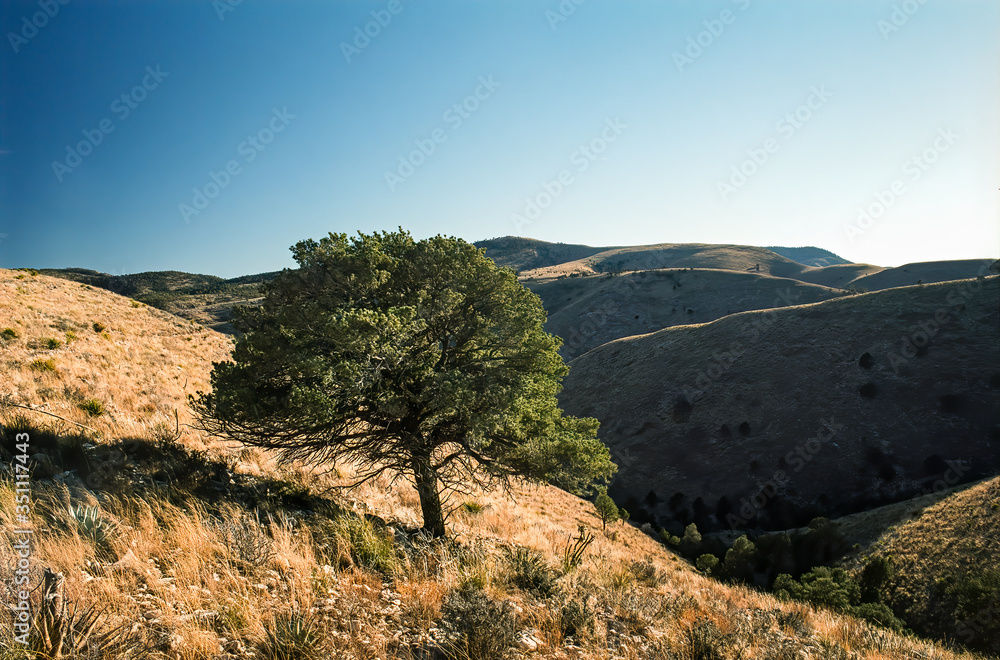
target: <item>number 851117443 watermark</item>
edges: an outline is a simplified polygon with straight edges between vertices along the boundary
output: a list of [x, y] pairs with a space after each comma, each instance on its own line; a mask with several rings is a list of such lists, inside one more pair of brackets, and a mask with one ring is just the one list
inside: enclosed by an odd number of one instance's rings
[[27, 646], [31, 625], [31, 617], [28, 586], [31, 552], [31, 539], [33, 532], [31, 525], [30, 479], [31, 473], [29, 465], [29, 435], [25, 433], [16, 433], [15, 438], [16, 452], [12, 466], [15, 477], [15, 513], [17, 525], [13, 532], [15, 539], [13, 546], [17, 559], [13, 584], [16, 600], [14, 605], [9, 606], [13, 612], [14, 640]]

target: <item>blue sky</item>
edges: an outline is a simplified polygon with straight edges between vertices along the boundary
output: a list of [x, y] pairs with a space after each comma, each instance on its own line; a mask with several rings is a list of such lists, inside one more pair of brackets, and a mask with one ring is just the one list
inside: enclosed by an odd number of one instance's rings
[[826, 247], [851, 260], [890, 266], [917, 261], [998, 256], [1000, 249], [1000, 4], [996, 0], [632, 2], [618, 0], [295, 2], [267, 1], [113, 2], [4, 1], [0, 50], [0, 266], [83, 267], [117, 273], [172, 269], [231, 276], [290, 267], [289, 246], [302, 238], [404, 227], [419, 237], [442, 233], [474, 240], [511, 234], [592, 246], [692, 242]]

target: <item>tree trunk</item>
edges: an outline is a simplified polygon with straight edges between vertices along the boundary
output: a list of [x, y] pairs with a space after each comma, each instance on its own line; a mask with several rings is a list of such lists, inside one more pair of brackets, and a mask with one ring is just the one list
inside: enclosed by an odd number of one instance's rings
[[415, 479], [423, 516], [423, 529], [431, 533], [435, 538], [445, 536], [446, 532], [436, 473], [427, 460], [415, 459], [413, 464]]

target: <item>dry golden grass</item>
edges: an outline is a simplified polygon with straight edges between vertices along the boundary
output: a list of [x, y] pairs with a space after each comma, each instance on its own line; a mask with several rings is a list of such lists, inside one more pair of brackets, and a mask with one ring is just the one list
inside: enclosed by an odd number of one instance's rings
[[[476, 501], [481, 511], [456, 511], [448, 522], [453, 541], [427, 542], [401, 531], [419, 525], [419, 505], [412, 483], [377, 480], [345, 493], [331, 489], [351, 482], [350, 465], [324, 472], [280, 464], [266, 452], [228, 447], [187, 429], [180, 442], [213, 455], [227, 454], [247, 484], [276, 476], [309, 494], [316, 506], [312, 513], [277, 505], [247, 511], [233, 490], [203, 500], [176, 486], [142, 485], [118, 494], [88, 490], [77, 483], [34, 482], [32, 586], [37, 585], [44, 566], [64, 574], [66, 598], [104, 611], [102, 630], [125, 622], [132, 639], [151, 645], [157, 658], [224, 658], [261, 657], [284, 620], [302, 616], [316, 633], [310, 657], [365, 658], [416, 658], [420, 649], [454, 640], [440, 618], [461, 585], [478, 585], [496, 601], [509, 600], [515, 608], [517, 625], [542, 643], [532, 657], [556, 658], [843, 657], [824, 650], [838, 647], [864, 658], [962, 657], [932, 644], [877, 631], [860, 622], [707, 579], [640, 530], [619, 523], [603, 534], [591, 503], [545, 485], [519, 485], [510, 499], [495, 491], [456, 496], [452, 502]], [[183, 406], [185, 394], [206, 385], [211, 362], [225, 356], [229, 340], [213, 332], [197, 330], [108, 293], [45, 277], [16, 279], [20, 273], [0, 270], [0, 300], [6, 324], [17, 328], [21, 337], [1, 347], [7, 386], [16, 402], [45, 409], [96, 428], [104, 441], [151, 436], [176, 408], [183, 422], [191, 418]], [[547, 597], [511, 587], [507, 551], [518, 545], [537, 550], [553, 570], [581, 524], [597, 533], [578, 568], [557, 580], [559, 588]], [[68, 512], [69, 504], [97, 507], [111, 529], [106, 556]], [[271, 552], [259, 566], [250, 566], [224, 528], [226, 521], [265, 538]], [[111, 414], [88, 419], [62, 391], [71, 385], [105, 402]], [[0, 480], [0, 526], [6, 533], [16, 527], [14, 485]], [[56, 351], [28, 347], [28, 341], [53, 334], [60, 323], [80, 337]], [[57, 361], [57, 372], [36, 374], [29, 365], [34, 358], [52, 353]], [[20, 657], [10, 649], [9, 626], [0, 631], [0, 658]], [[13, 552], [7, 544], [0, 546], [0, 566], [12, 567]], [[110, 340], [85, 327], [96, 321], [107, 325]], [[359, 515], [372, 514], [389, 523], [387, 530]], [[639, 560], [653, 565], [653, 571], [630, 568]], [[573, 611], [581, 627], [569, 634]]]

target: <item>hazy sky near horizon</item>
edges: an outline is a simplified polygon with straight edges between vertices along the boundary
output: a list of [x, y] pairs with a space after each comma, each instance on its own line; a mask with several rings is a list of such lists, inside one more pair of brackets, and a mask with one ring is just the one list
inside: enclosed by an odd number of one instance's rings
[[307, 2], [303, 1], [91, 2], [84, 0], [4, 0], [0, 16], [0, 266], [82, 267], [117, 273], [177, 269], [229, 277], [293, 266], [288, 248], [298, 240], [338, 232], [409, 229], [417, 238], [442, 233], [473, 240], [508, 235], [598, 246], [690, 242], [824, 247], [854, 261], [890, 266], [926, 260], [996, 257], [1000, 249], [1000, 8], [996, 0], [755, 0], [635, 2], [616, 0]]

